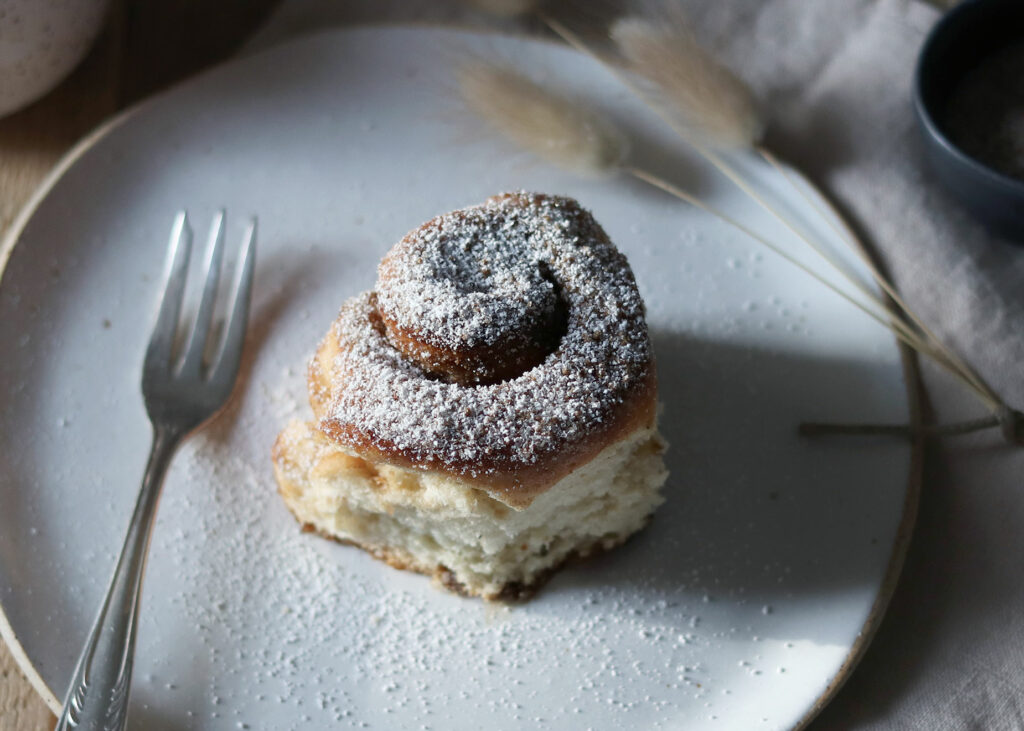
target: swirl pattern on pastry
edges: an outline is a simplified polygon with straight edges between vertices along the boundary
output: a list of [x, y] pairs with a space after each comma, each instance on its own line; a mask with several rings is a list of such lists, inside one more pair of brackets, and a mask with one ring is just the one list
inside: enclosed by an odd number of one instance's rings
[[514, 377], [539, 364], [557, 345], [565, 329], [565, 306], [549, 265], [536, 246], [506, 245], [506, 241], [526, 242], [541, 234], [520, 216], [495, 215], [482, 207], [433, 219], [403, 239], [381, 260], [375, 300], [388, 339], [399, 351], [429, 373], [447, 381], [464, 384], [492, 383]]
[[521, 193], [492, 197], [485, 204], [439, 216], [406, 235], [381, 262], [377, 289], [346, 301], [310, 367], [310, 398], [322, 432], [361, 457], [452, 473], [482, 488], [509, 505], [524, 507], [538, 494], [629, 431], [654, 424], [656, 384], [643, 304], [628, 264], [590, 214], [569, 198]]

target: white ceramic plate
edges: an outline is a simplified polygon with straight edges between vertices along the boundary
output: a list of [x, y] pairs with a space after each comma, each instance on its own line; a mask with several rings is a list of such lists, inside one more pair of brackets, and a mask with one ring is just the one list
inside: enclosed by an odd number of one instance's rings
[[[239, 240], [246, 215], [259, 213], [261, 226], [250, 353], [240, 399], [216, 423], [186, 443], [170, 470], [150, 552], [131, 712], [134, 727], [150, 729], [285, 728], [790, 728], [812, 715], [864, 646], [891, 588], [913, 507], [910, 447], [889, 441], [804, 442], [794, 432], [800, 419], [906, 421], [908, 402], [898, 349], [886, 332], [823, 287], [706, 215], [624, 179], [582, 181], [479, 140], [466, 145], [449, 78], [453, 45], [507, 56], [598, 101], [641, 138], [636, 157], [785, 243], [785, 232], [683, 151], [659, 123], [591, 60], [547, 43], [428, 29], [364, 29], [312, 36], [220, 68], [139, 107], [72, 155], [14, 232], [0, 292], [0, 427], [4, 436], [0, 499], [0, 588], [5, 634], [48, 702], [56, 709], [119, 549], [147, 452], [150, 434], [137, 387], [172, 216], [187, 206], [199, 230], [220, 205], [229, 209], [229, 240]], [[302, 533], [275, 494], [268, 449], [287, 418], [308, 414], [304, 390], [305, 361], [344, 298], [373, 285], [379, 256], [406, 231], [439, 212], [478, 202], [494, 192], [521, 188], [571, 194], [592, 211], [631, 260], [645, 298], [659, 362], [664, 431], [670, 442], [668, 500], [649, 529], [620, 550], [560, 573], [534, 602], [508, 610], [440, 592], [425, 578], [393, 570], [354, 550]], [[781, 204], [820, 229], [799, 195], [753, 160], [741, 160]]]

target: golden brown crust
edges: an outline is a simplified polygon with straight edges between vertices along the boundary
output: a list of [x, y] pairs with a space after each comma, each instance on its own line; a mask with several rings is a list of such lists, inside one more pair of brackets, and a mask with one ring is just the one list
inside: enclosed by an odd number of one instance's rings
[[[410, 459], [402, 450], [382, 448], [379, 443], [372, 442], [359, 432], [330, 418], [329, 407], [333, 397], [331, 366], [340, 348], [333, 327], [322, 341], [309, 367], [308, 384], [311, 405], [321, 433], [370, 463], [383, 462], [413, 469], [434, 470], [456, 477], [486, 492], [497, 500], [516, 508], [527, 507], [533, 499], [574, 470], [590, 461], [603, 449], [638, 429], [653, 426], [656, 418], [657, 394], [656, 370], [651, 364], [645, 384], [620, 405], [614, 417], [572, 447], [543, 461], [512, 472], [497, 472], [474, 477], [465, 469], [437, 464], [424, 464]], [[464, 467], [479, 468], [475, 463]]]

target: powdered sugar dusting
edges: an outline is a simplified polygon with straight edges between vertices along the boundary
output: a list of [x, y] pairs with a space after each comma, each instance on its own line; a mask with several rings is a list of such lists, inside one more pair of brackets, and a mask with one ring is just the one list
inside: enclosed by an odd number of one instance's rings
[[[270, 495], [259, 501], [269, 478], [218, 438], [202, 438], [184, 455], [191, 486], [214, 479], [216, 490], [198, 489], [170, 497], [171, 515], [183, 510], [197, 519], [174, 535], [174, 568], [186, 590], [174, 601], [201, 647], [193, 664], [205, 683], [156, 668], [139, 681], [144, 691], [184, 700], [185, 688], [199, 686], [182, 728], [265, 728], [259, 719], [287, 708], [291, 723], [278, 728], [474, 728], [486, 717], [502, 728], [621, 728], [643, 718], [642, 727], [668, 727], [681, 705], [702, 706], [712, 700], [711, 672], [697, 659], [711, 645], [730, 641], [737, 631], [699, 632], [692, 629], [702, 609], [698, 601], [681, 601], [678, 585], [597, 583], [572, 589], [554, 603], [538, 600], [525, 609], [484, 605], [433, 590], [424, 577], [387, 571], [365, 555], [302, 534]], [[557, 689], [561, 704], [540, 702], [538, 679], [544, 687]]]
[[406, 236], [386, 257], [376, 289], [379, 310], [405, 328], [417, 331], [424, 339], [445, 347], [492, 345], [514, 333], [529, 333], [542, 326], [555, 310], [558, 298], [554, 283], [544, 276], [544, 248], [546, 241], [565, 237], [569, 222], [563, 215], [553, 220], [530, 209], [505, 203], [475, 207], [439, 216]]
[[[481, 307], [460, 324], [450, 314], [469, 308], [462, 288], [495, 284], [496, 291], [548, 292], [549, 283], [538, 275], [519, 282], [517, 275], [543, 262], [567, 311], [568, 327], [557, 348], [542, 363], [515, 378], [494, 384], [468, 387], [434, 380], [402, 356], [373, 322], [373, 293], [364, 293], [346, 302], [331, 331], [340, 349], [333, 366], [332, 405], [327, 420], [363, 435], [369, 442], [400, 451], [413, 462], [455, 470], [475, 477], [532, 465], [586, 439], [597, 428], [617, 418], [627, 400], [645, 386], [651, 358], [643, 305], [629, 266], [591, 216], [570, 199], [522, 194], [492, 199], [480, 207], [466, 210], [450, 223], [443, 216], [435, 230], [449, 231], [455, 220], [475, 220], [464, 236], [438, 236], [422, 258], [408, 257], [410, 274], [420, 270], [466, 277], [447, 284], [430, 284], [380, 293], [382, 304], [404, 317], [421, 316], [432, 296], [442, 302], [435, 319], [427, 319], [439, 339], [492, 339], [530, 308]], [[472, 270], [484, 259], [495, 264], [491, 279]], [[461, 251], [472, 252], [470, 258], [446, 264], [442, 260]]]

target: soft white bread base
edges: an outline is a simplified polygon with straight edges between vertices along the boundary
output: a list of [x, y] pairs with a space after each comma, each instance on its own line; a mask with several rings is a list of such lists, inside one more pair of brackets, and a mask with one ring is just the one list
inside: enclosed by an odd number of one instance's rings
[[356, 545], [394, 566], [432, 575], [451, 590], [491, 599], [521, 599], [569, 558], [613, 547], [644, 526], [654, 509], [664, 500], [658, 492], [668, 476], [662, 458], [665, 445], [655, 427], [639, 429], [617, 441], [534, 499], [529, 506], [518, 511], [448, 474], [367, 462], [343, 451], [312, 424], [293, 420], [280, 435], [274, 449], [274, 464], [280, 492], [288, 508], [303, 525], [326, 536]]

